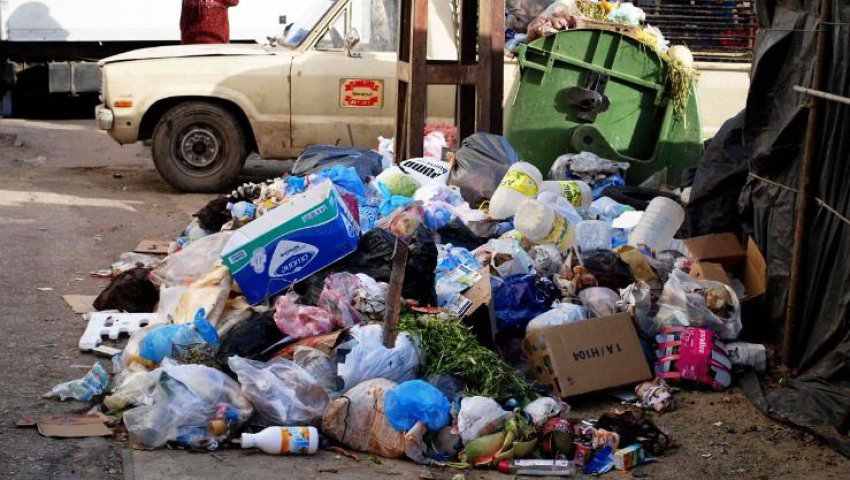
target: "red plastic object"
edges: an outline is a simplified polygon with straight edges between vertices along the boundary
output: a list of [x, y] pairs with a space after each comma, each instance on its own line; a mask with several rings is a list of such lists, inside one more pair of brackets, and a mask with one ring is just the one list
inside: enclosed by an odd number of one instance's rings
[[181, 34], [181, 40], [183, 44], [203, 44], [230, 43], [228, 9], [238, 5], [239, 0], [184, 0], [182, 10], [180, 22]]

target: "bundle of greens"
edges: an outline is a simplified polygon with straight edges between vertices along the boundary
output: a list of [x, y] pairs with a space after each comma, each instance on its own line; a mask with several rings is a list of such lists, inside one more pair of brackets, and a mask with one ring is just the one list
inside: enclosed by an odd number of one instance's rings
[[424, 358], [420, 372], [421, 376], [440, 375], [452, 375], [466, 383], [466, 394], [486, 396], [502, 401], [512, 398], [522, 401], [534, 398], [532, 387], [523, 376], [509, 365], [495, 352], [481, 345], [469, 329], [457, 318], [440, 318], [430, 315], [417, 315], [408, 313], [401, 316], [400, 328], [417, 338]]

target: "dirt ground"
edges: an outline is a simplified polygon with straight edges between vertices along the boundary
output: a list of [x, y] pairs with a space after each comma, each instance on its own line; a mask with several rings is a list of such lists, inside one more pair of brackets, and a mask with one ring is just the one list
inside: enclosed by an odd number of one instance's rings
[[[121, 148], [95, 129], [92, 121], [29, 121], [0, 119], [0, 228], [3, 232], [0, 244], [0, 339], [0, 383], [5, 387], [0, 399], [0, 478], [31, 479], [147, 479], [282, 478], [449, 478], [457, 472], [425, 469], [406, 462], [372, 462], [364, 454], [358, 463], [327, 452], [312, 458], [287, 459], [230, 451], [213, 456], [172, 451], [130, 452], [122, 441], [110, 439], [58, 440], [43, 438], [34, 430], [14, 427], [21, 416], [83, 411], [87, 405], [42, 399], [41, 395], [57, 383], [82, 376], [96, 359], [77, 350], [77, 342], [85, 326], [81, 318], [73, 314], [60, 297], [65, 294], [97, 294], [107, 284], [88, 273], [108, 266], [114, 258], [144, 238], [172, 238], [210, 196], [177, 194], [159, 179], [144, 148], [137, 146]], [[683, 392], [678, 395], [678, 410], [655, 418], [659, 426], [672, 436], [677, 447], [653, 463], [628, 475], [613, 473], [608, 476], [667, 479], [696, 478], [714, 479], [739, 478], [749, 479], [848, 478], [850, 461], [818, 443], [813, 437], [778, 424], [762, 416], [736, 388], [725, 393]], [[592, 417], [618, 404], [605, 396], [583, 399], [572, 406], [575, 416]], [[247, 179], [280, 173], [285, 164], [251, 162]], [[474, 471], [467, 478], [508, 478]]]

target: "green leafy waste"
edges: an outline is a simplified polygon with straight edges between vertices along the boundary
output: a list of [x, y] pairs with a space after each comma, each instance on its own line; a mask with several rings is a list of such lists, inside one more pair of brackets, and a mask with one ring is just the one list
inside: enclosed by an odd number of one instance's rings
[[462, 380], [466, 385], [466, 394], [491, 397], [503, 401], [513, 397], [522, 402], [535, 398], [532, 387], [521, 374], [509, 365], [495, 352], [480, 344], [470, 330], [457, 318], [450, 317], [445, 319], [430, 315], [419, 315], [405, 312], [400, 319], [400, 328], [417, 338], [424, 357], [424, 363], [420, 368], [420, 372], [423, 376], [438, 375], [452, 375]]

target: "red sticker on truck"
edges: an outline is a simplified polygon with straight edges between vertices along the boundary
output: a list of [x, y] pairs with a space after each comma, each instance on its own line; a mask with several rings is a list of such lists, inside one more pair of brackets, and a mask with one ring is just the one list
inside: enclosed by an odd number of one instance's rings
[[341, 106], [345, 108], [380, 108], [383, 106], [384, 94], [384, 84], [382, 80], [362, 79], [343, 79], [341, 82], [340, 97]]

